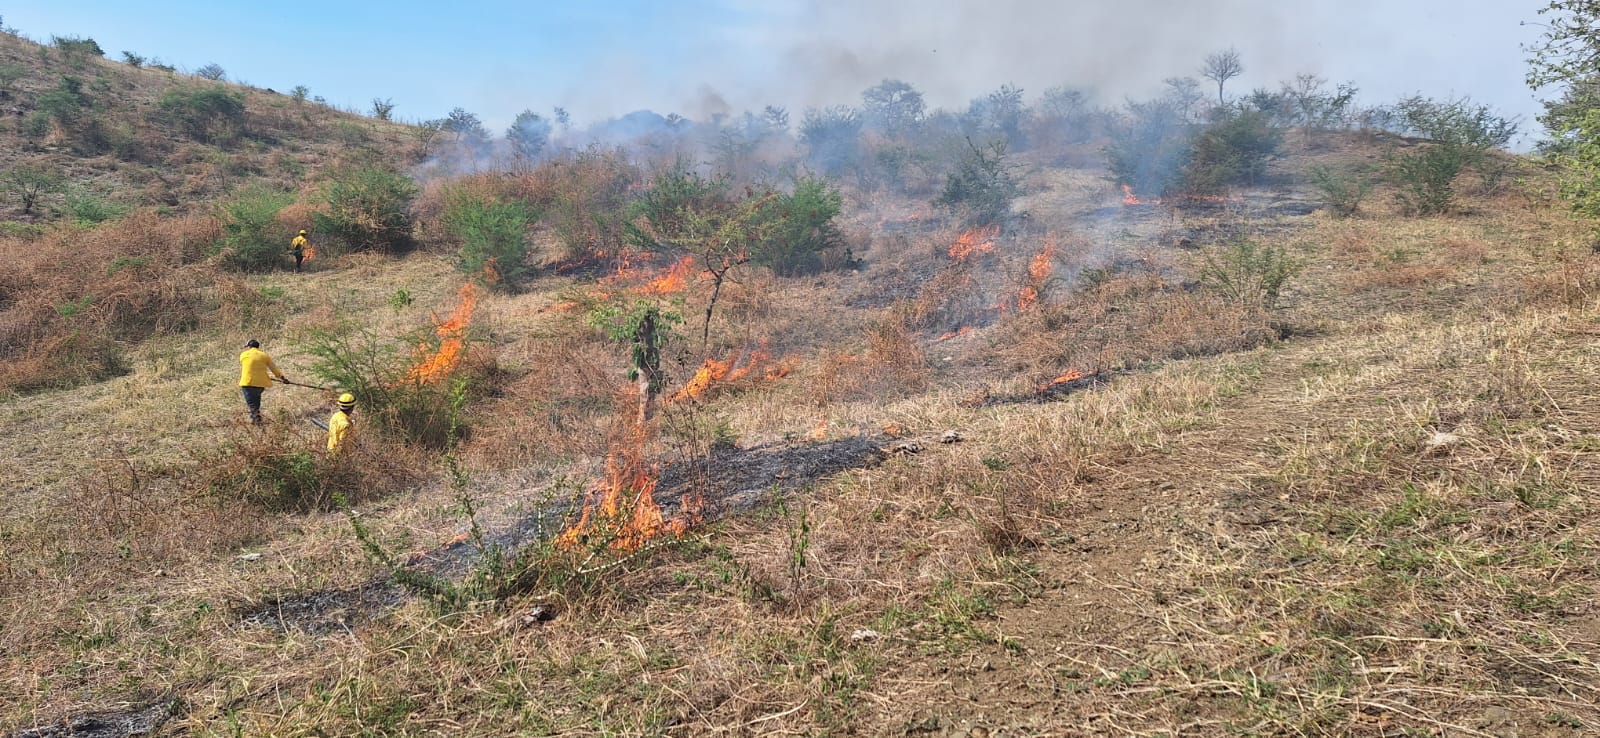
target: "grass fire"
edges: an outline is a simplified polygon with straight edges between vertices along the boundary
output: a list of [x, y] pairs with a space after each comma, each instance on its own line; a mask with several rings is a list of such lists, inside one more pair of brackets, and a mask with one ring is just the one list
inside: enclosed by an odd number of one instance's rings
[[541, 3], [534, 24], [510, 11], [428, 14], [400, 3], [361, 27], [362, 44], [329, 41], [351, 22], [330, 6], [263, 55], [272, 17], [250, 4], [216, 5], [148, 50], [137, 31], [178, 22], [163, 8], [34, 3], [0, 29], [0, 446], [0, 736], [912, 735], [1586, 736], [1600, 734], [1600, 509], [1596, 505], [1600, 308], [1596, 125], [1600, 13], [1590, 2], [1450, 13], [1326, 3], [882, 3], [681, 4], [616, 12]]

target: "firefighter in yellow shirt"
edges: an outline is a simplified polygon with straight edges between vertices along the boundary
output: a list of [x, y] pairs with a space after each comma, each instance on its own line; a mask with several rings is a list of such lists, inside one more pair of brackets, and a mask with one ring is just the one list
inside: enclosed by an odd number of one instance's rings
[[330, 455], [335, 455], [339, 453], [347, 441], [352, 423], [352, 415], [355, 405], [355, 397], [350, 393], [343, 393], [337, 399], [337, 409], [330, 417], [327, 424], [329, 430], [327, 445], [327, 450]]
[[300, 272], [302, 263], [308, 243], [306, 230], [302, 229], [292, 241], [289, 250], [295, 260], [295, 271]]
[[241, 374], [239, 384], [250, 414], [251, 422], [257, 425], [262, 424], [261, 407], [261, 399], [264, 389], [271, 385], [274, 378], [278, 381], [288, 383], [287, 378], [274, 362], [271, 356], [259, 349], [260, 343], [254, 338], [248, 340], [244, 351], [240, 354]]

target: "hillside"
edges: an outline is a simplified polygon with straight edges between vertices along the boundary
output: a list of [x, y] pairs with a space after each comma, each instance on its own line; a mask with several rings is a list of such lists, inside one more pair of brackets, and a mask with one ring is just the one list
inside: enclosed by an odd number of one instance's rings
[[[1275, 149], [1258, 171], [1201, 192], [1192, 175], [1165, 190], [1119, 185], [1110, 132], [986, 149], [959, 136], [864, 134], [854, 169], [772, 185], [757, 157], [672, 169], [688, 137], [621, 150], [570, 147], [493, 171], [433, 178], [409, 191], [405, 225], [366, 242], [327, 192], [362, 181], [340, 162], [339, 126], [363, 126], [388, 161], [405, 159], [404, 130], [319, 109], [310, 123], [282, 95], [245, 89], [250, 131], [226, 146], [167, 138], [171, 150], [261, 163], [233, 186], [199, 190], [177, 210], [144, 209], [89, 225], [61, 217], [6, 239], [0, 448], [17, 461], [0, 476], [0, 728], [19, 738], [101, 731], [98, 735], [1590, 735], [1600, 724], [1600, 538], [1592, 496], [1600, 416], [1592, 412], [1600, 276], [1587, 225], [1569, 218], [1549, 173], [1493, 150], [1454, 177], [1449, 209], [1422, 217], [1397, 178], [1379, 179], [1345, 218], [1319, 176], [1369, 170], [1445, 144], [1383, 132], [1245, 122]], [[133, 163], [81, 148], [68, 132], [15, 148], [150, 207]], [[250, 427], [237, 388], [239, 350], [256, 337], [299, 385], [268, 389], [265, 428]], [[128, 102], [103, 109], [133, 125], [183, 79], [87, 59]], [[334, 455], [312, 422], [330, 413], [335, 383], [358, 394], [358, 441]], [[288, 186], [254, 221], [213, 207], [261, 183]], [[15, 94], [46, 92], [69, 62], [18, 46], [11, 60], [40, 59]], [[323, 251], [296, 273], [278, 248], [305, 225]], [[271, 258], [242, 269], [234, 259], [260, 231]], [[274, 161], [327, 167], [304, 184]], [[953, 190], [993, 213], [945, 207]]]
[[79, 200], [98, 199], [117, 209], [155, 207], [186, 212], [252, 183], [293, 191], [321, 180], [326, 170], [361, 149], [398, 161], [411, 157], [419, 143], [409, 127], [341, 112], [300, 96], [115, 61], [72, 47], [40, 45], [15, 35], [0, 32], [0, 113], [8, 123], [0, 126], [0, 172], [25, 165], [60, 177], [62, 188], [45, 196], [39, 211], [26, 213], [14, 195], [4, 201], [0, 220], [36, 224], [67, 206], [65, 192]]

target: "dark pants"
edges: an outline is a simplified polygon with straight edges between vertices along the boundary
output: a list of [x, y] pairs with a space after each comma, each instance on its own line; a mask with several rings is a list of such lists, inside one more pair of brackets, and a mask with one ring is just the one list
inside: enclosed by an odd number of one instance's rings
[[260, 425], [262, 423], [261, 408], [261, 399], [264, 388], [260, 387], [244, 386], [240, 388], [249, 411], [252, 423]]
[[302, 252], [297, 251], [293, 254], [296, 266], [295, 271], [297, 272], [301, 271], [301, 266], [304, 256]]

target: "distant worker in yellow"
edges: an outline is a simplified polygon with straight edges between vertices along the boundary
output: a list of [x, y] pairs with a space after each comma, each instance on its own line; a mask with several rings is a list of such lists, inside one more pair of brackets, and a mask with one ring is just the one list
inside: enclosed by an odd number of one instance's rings
[[328, 431], [327, 451], [331, 456], [339, 453], [347, 441], [352, 423], [352, 416], [355, 406], [355, 397], [349, 392], [340, 395], [337, 400], [337, 409], [332, 415], [327, 423]]
[[308, 246], [307, 231], [302, 229], [292, 241], [289, 250], [295, 260], [295, 271], [300, 273], [302, 263], [305, 255], [305, 251]]
[[241, 374], [239, 384], [250, 414], [252, 424], [262, 424], [261, 405], [262, 392], [272, 384], [273, 379], [285, 383], [289, 381], [273, 360], [271, 356], [261, 350], [259, 342], [253, 338], [248, 340], [244, 351], [240, 354]]

